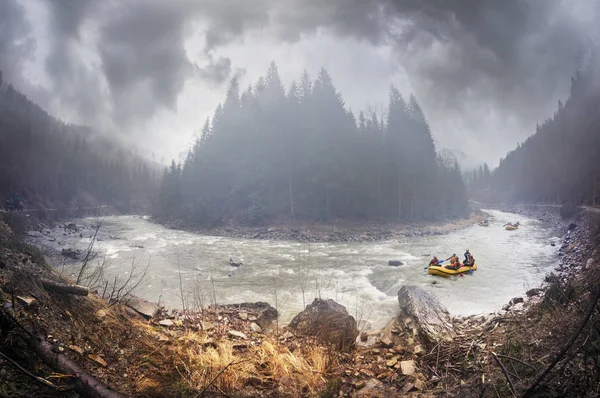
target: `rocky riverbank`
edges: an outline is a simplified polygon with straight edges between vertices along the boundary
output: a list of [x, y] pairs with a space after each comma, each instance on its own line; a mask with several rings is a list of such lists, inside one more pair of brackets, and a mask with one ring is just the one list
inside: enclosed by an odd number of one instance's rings
[[[600, 269], [600, 217], [584, 212], [573, 219], [561, 220], [554, 209], [541, 211], [524, 210], [530, 216], [555, 224], [564, 235], [558, 251], [556, 272], [548, 277], [543, 285], [527, 292], [527, 297], [515, 297], [503, 310], [488, 315], [454, 318], [419, 288], [403, 287], [399, 293], [399, 314], [382, 330], [359, 333], [355, 321], [341, 305], [327, 300], [317, 300], [288, 327], [277, 323], [275, 308], [265, 303], [200, 308], [196, 311], [171, 311], [121, 300], [111, 303], [92, 294], [82, 297], [47, 291], [39, 285], [40, 278], [59, 279], [34, 249], [13, 241], [7, 228], [1, 227], [0, 286], [2, 297], [16, 312], [16, 322], [4, 316], [0, 329], [0, 337], [24, 333], [24, 339], [2, 340], [2, 352], [34, 374], [45, 376], [60, 370], [36, 357], [35, 351], [22, 342], [28, 341], [26, 331], [41, 330], [41, 339], [53, 347], [53, 351], [72, 360], [86, 372], [129, 396], [151, 397], [192, 395], [217, 396], [314, 397], [318, 396], [361, 397], [438, 396], [473, 397], [520, 396], [529, 391], [530, 396], [583, 396], [596, 388], [600, 372], [599, 335], [592, 326], [600, 323], [596, 309]], [[74, 385], [75, 377], [52, 380], [54, 386], [31, 383], [30, 378], [6, 359], [1, 359], [0, 366], [7, 369], [0, 378], [14, 396], [59, 396], [58, 389]], [[64, 233], [90, 234], [91, 228], [65, 224]], [[39, 239], [50, 239], [42, 228]], [[355, 346], [348, 344], [358, 335]]]
[[406, 223], [392, 222], [355, 222], [343, 220], [336, 220], [326, 224], [322, 223], [297, 221], [290, 221], [283, 223], [276, 223], [268, 226], [252, 227], [239, 226], [232, 223], [228, 225], [208, 229], [190, 227], [180, 222], [160, 221], [168, 228], [184, 230], [204, 235], [219, 236], [248, 239], [275, 240], [288, 240], [313, 243], [318, 242], [373, 242], [385, 240], [400, 239], [407, 237], [434, 235], [443, 235], [472, 225], [484, 218], [488, 217], [487, 213], [475, 209], [468, 218], [433, 222]]

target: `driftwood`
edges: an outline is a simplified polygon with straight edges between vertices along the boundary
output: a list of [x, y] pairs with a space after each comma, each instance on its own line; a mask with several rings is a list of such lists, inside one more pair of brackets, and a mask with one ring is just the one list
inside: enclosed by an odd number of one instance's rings
[[83, 286], [60, 283], [55, 282], [47, 279], [40, 279], [42, 286], [48, 291], [63, 294], [67, 294], [83, 296], [87, 296], [89, 293], [89, 289]]
[[[69, 357], [56, 351], [54, 346], [46, 340], [45, 336], [28, 332], [26, 336], [22, 336], [27, 345], [37, 354], [42, 361], [57, 372], [73, 376], [74, 381], [71, 385], [76, 392], [85, 397], [96, 398], [125, 398], [123, 395], [110, 389], [107, 385], [85, 371]], [[12, 322], [16, 322], [14, 311], [10, 303], [5, 303], [2, 307], [1, 316], [6, 314]]]

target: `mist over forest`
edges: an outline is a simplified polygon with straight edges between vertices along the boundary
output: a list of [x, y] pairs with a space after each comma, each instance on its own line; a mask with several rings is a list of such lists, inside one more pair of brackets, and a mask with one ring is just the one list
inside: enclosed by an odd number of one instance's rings
[[416, 98], [411, 95], [406, 100], [394, 85], [390, 88], [389, 105], [385, 118], [381, 119], [375, 114], [359, 113], [358, 118], [346, 109], [342, 94], [338, 92], [329, 73], [322, 68], [314, 82], [306, 72], [285, 90], [274, 61], [264, 77], [260, 77], [255, 84], [242, 91], [236, 78], [231, 81], [224, 104], [218, 106], [212, 119], [206, 121], [201, 135], [190, 150], [183, 164], [172, 163], [163, 178], [155, 213], [160, 218], [176, 217], [204, 225], [211, 225], [227, 218], [255, 224], [279, 218], [325, 220], [346, 218], [412, 220], [428, 220], [467, 215], [467, 193], [457, 158], [438, 156], [426, 117]]

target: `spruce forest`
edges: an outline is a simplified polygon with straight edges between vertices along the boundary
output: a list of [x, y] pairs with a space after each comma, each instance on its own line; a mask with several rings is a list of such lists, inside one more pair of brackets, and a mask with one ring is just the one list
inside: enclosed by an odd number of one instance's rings
[[54, 207], [65, 208], [115, 204], [122, 212], [148, 207], [155, 188], [156, 170], [145, 160], [95, 132], [91, 128], [65, 123], [51, 116], [8, 83], [3, 81], [0, 70], [0, 185], [1, 199], [16, 197], [22, 198], [27, 208], [45, 209]]
[[554, 115], [537, 127], [536, 132], [514, 150], [509, 152], [492, 175], [492, 191], [496, 201], [535, 203], [539, 202], [552, 203], [598, 204], [600, 199], [600, 71], [597, 50], [587, 65], [571, 79], [570, 97], [563, 104], [560, 100]]
[[178, 219], [194, 225], [211, 226], [229, 220], [252, 225], [282, 219], [323, 220], [341, 219], [386, 220], [431, 220], [466, 216], [468, 212], [466, 189], [457, 159], [441, 156], [437, 153], [425, 115], [415, 97], [404, 98], [395, 87], [391, 87], [387, 115], [359, 113], [358, 119], [347, 109], [328, 72], [322, 68], [314, 82], [305, 71], [298, 83], [294, 82], [286, 89], [278, 73], [277, 66], [272, 63], [265, 76], [258, 79], [255, 85], [242, 91], [236, 78], [231, 81], [224, 103], [218, 106], [211, 121], [207, 120], [202, 131], [182, 164], [174, 161], [164, 174], [153, 214], [160, 219]]

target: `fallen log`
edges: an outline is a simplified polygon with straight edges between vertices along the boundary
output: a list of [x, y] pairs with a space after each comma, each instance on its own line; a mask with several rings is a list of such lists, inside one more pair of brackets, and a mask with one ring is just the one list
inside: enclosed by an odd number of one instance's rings
[[[74, 380], [71, 385], [76, 392], [85, 397], [96, 398], [125, 398], [125, 396], [115, 391], [111, 390], [109, 386], [83, 370], [80, 366], [67, 356], [58, 352], [52, 344], [46, 340], [45, 336], [28, 332], [26, 336], [22, 336], [27, 345], [37, 354], [42, 361], [58, 373], [72, 375]], [[15, 311], [10, 303], [5, 303], [2, 307], [2, 312], [0, 312], [0, 316], [7, 315], [6, 319], [13, 323], [17, 323], [22, 328], [24, 327], [16, 321]]]
[[40, 279], [42, 286], [48, 291], [63, 294], [67, 294], [83, 296], [87, 296], [89, 293], [89, 289], [86, 287], [78, 285], [74, 285], [62, 283], [55, 282], [47, 279]]

